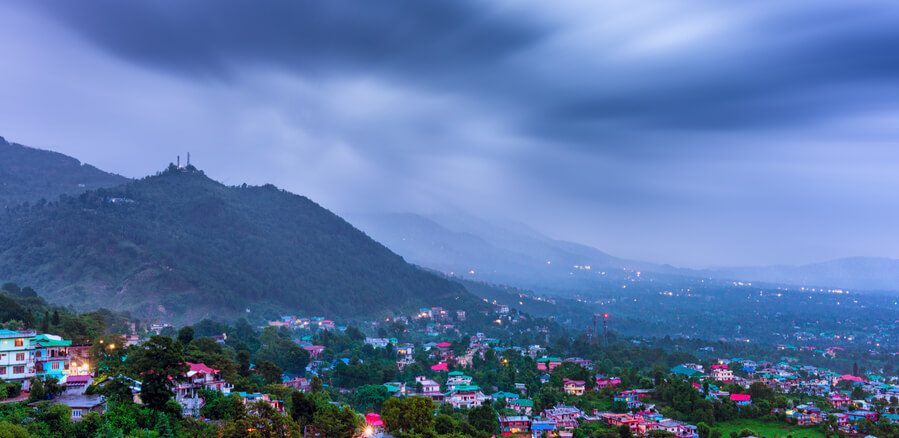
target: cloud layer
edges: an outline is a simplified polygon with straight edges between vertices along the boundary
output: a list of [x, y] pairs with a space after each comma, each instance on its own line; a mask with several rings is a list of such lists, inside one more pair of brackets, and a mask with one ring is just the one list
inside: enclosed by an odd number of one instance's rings
[[590, 244], [617, 255], [690, 266], [754, 263], [801, 263], [851, 255], [898, 256], [899, 188], [899, 57], [892, 54], [899, 45], [899, 7], [889, 2], [754, 2], [745, 5], [714, 2], [496, 2], [387, 0], [378, 2], [116, 1], [61, 3], [42, 1], [0, 5], [8, 24], [0, 28], [0, 49], [5, 65], [0, 71], [0, 134], [13, 141], [59, 150], [112, 171], [134, 176], [155, 172], [187, 149], [206, 172], [231, 184], [272, 182], [339, 211], [388, 210], [428, 212], [461, 209], [477, 215], [518, 219], [554, 236]]

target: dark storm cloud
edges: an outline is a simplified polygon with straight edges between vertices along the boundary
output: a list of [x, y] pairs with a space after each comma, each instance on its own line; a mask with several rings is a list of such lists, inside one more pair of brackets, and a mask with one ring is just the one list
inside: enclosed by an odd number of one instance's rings
[[829, 2], [599, 1], [337, 0], [303, 1], [195, 0], [57, 2], [38, 0], [17, 4], [0, 2], [0, 16], [12, 16], [0, 30], [0, 53], [9, 61], [0, 72], [0, 99], [18, 104], [0, 107], [0, 134], [13, 141], [51, 148], [68, 145], [67, 154], [132, 177], [152, 173], [188, 147], [213, 175], [232, 183], [274, 183], [341, 211], [376, 209], [420, 211], [460, 208], [481, 216], [516, 217], [554, 236], [591, 244], [617, 255], [678, 264], [801, 262], [851, 255], [899, 256], [898, 203], [883, 201], [898, 193], [899, 83], [899, 5], [883, 1]]
[[[763, 129], [813, 121], [894, 96], [873, 96], [862, 88], [885, 83], [894, 88], [899, 80], [899, 57], [893, 54], [899, 45], [896, 8], [888, 3], [816, 4], [775, 5], [764, 2], [749, 12], [758, 15], [749, 28], [717, 17], [721, 31], [687, 49], [623, 60], [608, 56], [620, 49], [621, 40], [596, 41], [595, 48], [574, 57], [554, 57], [552, 52], [539, 52], [541, 45], [564, 29], [559, 23], [543, 17], [539, 9], [516, 9], [485, 6], [483, 2], [439, 0], [249, 2], [238, 0], [127, 2], [109, 0], [86, 3], [36, 2], [50, 14], [102, 47], [133, 62], [185, 74], [227, 78], [234, 70], [251, 65], [270, 65], [306, 75], [340, 72], [363, 72], [397, 77], [411, 84], [466, 93], [494, 102], [528, 109], [520, 125], [529, 132], [577, 142], [617, 129]], [[672, 25], [715, 4], [694, 3], [652, 26]], [[614, 27], [617, 17], [597, 12], [591, 28]], [[554, 73], [544, 75], [530, 69], [535, 65], [559, 63]], [[851, 97], [830, 87], [859, 87]], [[648, 27], [631, 30], [637, 36], [658, 30]]]
[[339, 0], [317, 1], [277, 1], [211, 0], [186, 2], [169, 0], [127, 2], [104, 0], [90, 3], [39, 2], [46, 12], [111, 52], [138, 63], [185, 73], [224, 77], [244, 63], [260, 63], [310, 73], [323, 70], [363, 68], [376, 70], [403, 71], [411, 74], [461, 68], [487, 62], [534, 41], [542, 33], [524, 17], [519, 20], [499, 20], [484, 9], [466, 1], [454, 0], [418, 1], [412, 0], [358, 1]]

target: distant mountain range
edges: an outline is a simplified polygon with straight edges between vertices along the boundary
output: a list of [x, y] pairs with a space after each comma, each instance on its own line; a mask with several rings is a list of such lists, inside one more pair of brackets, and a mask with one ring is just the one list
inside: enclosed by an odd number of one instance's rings
[[[387, 315], [424, 306], [477, 309], [485, 306], [482, 300], [468, 293], [461, 285], [411, 265], [334, 214], [310, 200], [269, 185], [226, 187], [193, 168], [177, 168], [173, 165], [157, 175], [109, 188], [101, 188], [50, 202], [11, 206], [0, 217], [0, 281], [11, 281], [34, 288], [49, 301], [82, 309], [110, 308], [174, 322], [191, 322], [205, 317], [272, 316], [288, 313], [342, 317], [367, 317]], [[18, 170], [27, 175], [48, 175], [37, 158], [29, 166], [19, 165]], [[91, 168], [97, 184], [118, 179]], [[34, 199], [17, 192], [15, 199]]]
[[0, 136], [0, 208], [24, 202], [36, 202], [42, 199], [50, 201], [55, 200], [62, 194], [77, 194], [88, 190], [119, 185], [129, 182], [127, 178], [102, 171], [90, 165], [81, 163], [76, 159], [59, 153], [27, 147], [19, 144], [8, 142]]
[[695, 270], [619, 258], [593, 248], [575, 243], [555, 240], [523, 225], [514, 223], [498, 223], [463, 215], [423, 215], [403, 214], [347, 214], [351, 222], [411, 262], [457, 276], [544, 291], [587, 291], [620, 286], [622, 280], [637, 272], [646, 275], [661, 275], [667, 278], [707, 278], [823, 288], [861, 290], [876, 292], [899, 291], [899, 260], [857, 257], [801, 266], [744, 267]]

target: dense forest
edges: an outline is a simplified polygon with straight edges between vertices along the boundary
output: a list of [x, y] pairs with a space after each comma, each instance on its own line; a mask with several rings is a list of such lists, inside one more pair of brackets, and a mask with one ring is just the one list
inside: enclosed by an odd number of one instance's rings
[[55, 152], [36, 149], [8, 142], [0, 136], [0, 208], [7, 208], [13, 205], [26, 202], [34, 203], [44, 199], [49, 201], [54, 200], [61, 194], [77, 194], [87, 190], [120, 185], [127, 182], [127, 178], [105, 172], [89, 165], [80, 163], [77, 159]]
[[101, 307], [131, 311], [134, 315], [187, 322], [210, 316], [221, 318], [272, 310], [339, 317], [376, 316], [421, 306], [448, 305], [473, 308], [479, 301], [461, 286], [414, 267], [337, 216], [308, 199], [267, 185], [228, 187], [209, 179], [200, 170], [169, 167], [165, 172], [115, 188], [90, 191], [77, 196], [61, 196], [57, 202], [22, 205], [6, 210], [0, 218], [0, 279], [31, 285], [50, 301], [86, 310]]

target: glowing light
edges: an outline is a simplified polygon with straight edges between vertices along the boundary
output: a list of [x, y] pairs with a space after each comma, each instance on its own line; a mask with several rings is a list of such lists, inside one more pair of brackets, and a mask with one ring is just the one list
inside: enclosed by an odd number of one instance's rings
[[364, 431], [364, 435], [369, 436], [371, 436], [374, 432], [373, 428], [371, 426], [367, 426]]

